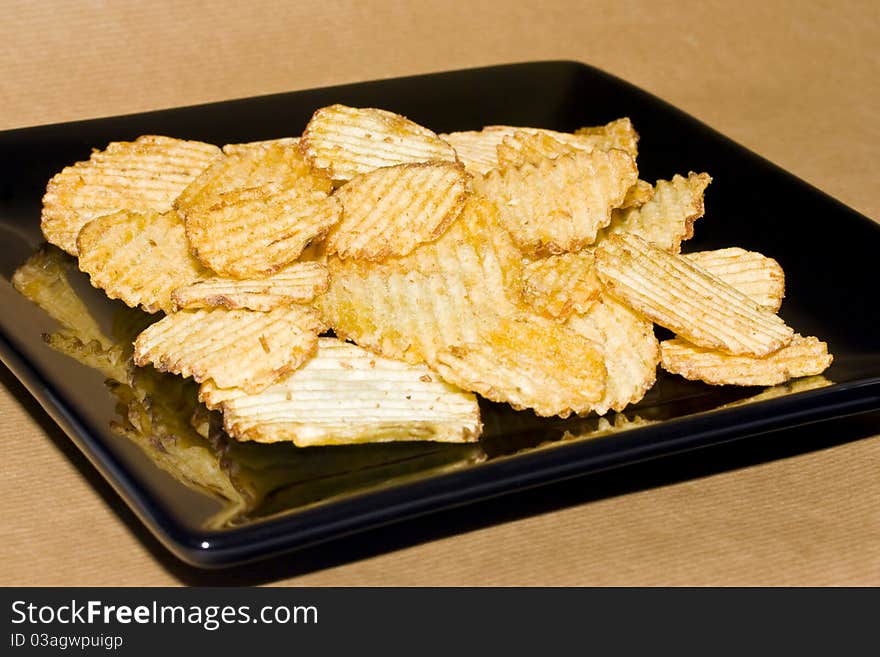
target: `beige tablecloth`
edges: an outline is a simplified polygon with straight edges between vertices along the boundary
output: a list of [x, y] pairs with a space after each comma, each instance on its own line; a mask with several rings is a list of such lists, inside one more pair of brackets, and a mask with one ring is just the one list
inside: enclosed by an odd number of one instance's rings
[[[303, 0], [295, 3], [131, 2], [31, 3], [15, 0], [2, 3], [4, 19], [0, 24], [0, 129], [130, 112], [378, 78], [532, 59], [576, 59], [596, 65], [659, 95], [871, 217], [880, 218], [877, 166], [880, 126], [880, 17], [876, 2], [724, 1], [480, 2], [352, 2]], [[611, 477], [602, 485], [614, 495], [591, 495], [589, 481], [540, 493], [398, 527], [383, 536], [356, 537], [229, 575], [199, 575], [173, 561], [152, 540], [8, 371], [0, 369], [0, 437], [2, 441], [0, 584], [121, 585], [261, 581], [303, 585], [666, 584], [880, 584], [880, 436], [873, 420], [825, 425], [794, 436], [820, 449], [762, 463], [740, 456], [735, 469], [695, 467], [692, 475], [645, 489], [618, 488]]]

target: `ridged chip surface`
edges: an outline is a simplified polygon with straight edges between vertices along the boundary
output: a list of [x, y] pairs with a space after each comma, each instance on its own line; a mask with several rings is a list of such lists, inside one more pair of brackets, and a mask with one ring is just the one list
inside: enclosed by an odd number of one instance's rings
[[787, 346], [765, 357], [734, 356], [717, 351], [700, 348], [681, 339], [666, 340], [661, 343], [662, 365], [665, 370], [692, 380], [698, 380], [714, 385], [768, 386], [782, 383], [793, 378], [820, 374], [832, 364], [833, 358], [828, 351], [827, 344], [814, 337], [795, 336]]
[[315, 167], [327, 171], [335, 181], [347, 181], [359, 174], [366, 173], [375, 169], [399, 164], [435, 161], [456, 161], [455, 150], [430, 130], [402, 116], [386, 110], [371, 108], [355, 108], [337, 104], [319, 109], [313, 115], [302, 135], [300, 148]]
[[537, 311], [549, 317], [565, 320], [574, 313], [587, 313], [598, 298], [603, 286], [595, 274], [595, 260], [591, 249], [581, 251], [551, 256], [527, 262], [523, 269], [522, 297], [527, 304]]
[[408, 254], [418, 245], [438, 238], [461, 211], [467, 194], [468, 176], [460, 165], [449, 163], [395, 165], [357, 176], [340, 188], [334, 196], [342, 205], [342, 218], [327, 238], [327, 253], [344, 258], [375, 260]]
[[238, 439], [265, 442], [291, 441], [299, 447], [377, 442], [404, 441], [472, 442], [481, 434], [480, 412], [475, 396], [440, 380], [436, 374], [423, 365], [414, 365], [381, 357], [352, 344], [332, 338], [321, 338], [315, 355], [303, 367], [256, 394], [249, 395], [240, 390], [218, 390], [211, 382], [202, 385], [200, 396], [208, 405], [222, 409], [226, 431]]
[[624, 150], [635, 158], [637, 157], [639, 136], [634, 127], [631, 120], [627, 117], [623, 117], [600, 126], [591, 126], [583, 127], [575, 131], [573, 135], [589, 140], [595, 148], [606, 150], [613, 148]]
[[222, 151], [227, 155], [234, 155], [242, 153], [246, 153], [254, 149], [258, 149], [271, 148], [276, 146], [289, 147], [296, 147], [299, 142], [299, 137], [283, 137], [280, 138], [257, 141], [227, 144], [222, 147]]
[[332, 256], [328, 262], [331, 273], [331, 288], [317, 300], [326, 320], [340, 337], [350, 338], [361, 346], [388, 357], [425, 364], [442, 372], [444, 379], [495, 401], [507, 402], [518, 408], [531, 408], [543, 415], [565, 415], [587, 409], [604, 391], [604, 366], [597, 346], [550, 319], [523, 312], [519, 299], [522, 258], [506, 232], [499, 227], [496, 208], [482, 198], [472, 197], [459, 217], [439, 240], [419, 246], [410, 255], [380, 263], [340, 260]]
[[271, 275], [297, 259], [311, 242], [322, 239], [339, 219], [342, 207], [335, 198], [329, 197], [322, 191], [305, 191], [295, 188], [284, 189], [277, 182], [259, 187], [237, 190], [223, 194], [220, 201], [210, 207], [186, 214], [186, 234], [193, 252], [200, 262], [221, 276], [246, 279]]
[[163, 212], [170, 210], [175, 199], [196, 177], [221, 155], [220, 149], [215, 145], [160, 136], [145, 135], [132, 142], [112, 142], [105, 150], [93, 152], [89, 160], [66, 167], [49, 181], [43, 200], [41, 227], [46, 240], [73, 255], [77, 255], [76, 238], [83, 225], [95, 218], [125, 210], [135, 212]]
[[291, 143], [286, 139], [247, 144], [225, 145], [227, 155], [218, 159], [186, 188], [175, 201], [175, 206], [187, 219], [195, 213], [223, 203], [226, 194], [270, 185], [284, 191], [295, 189], [303, 191], [319, 191], [329, 194], [332, 189], [332, 183], [326, 175], [313, 170], [301, 153], [296, 143]]
[[610, 293], [641, 314], [696, 345], [738, 355], [764, 356], [783, 347], [791, 341], [794, 332], [778, 316], [726, 283], [701, 269], [684, 257], [669, 253], [633, 234], [621, 234], [605, 238], [596, 250], [596, 264], [598, 276]]
[[736, 247], [684, 254], [685, 258], [737, 289], [761, 305], [775, 312], [779, 310], [784, 297], [785, 283], [784, 271], [777, 261], [761, 254]]
[[671, 181], [660, 180], [656, 183], [652, 197], [641, 205], [628, 209], [615, 210], [610, 224], [603, 234], [615, 234], [626, 233], [635, 234], [670, 252], [676, 253], [680, 252], [681, 242], [693, 237], [693, 223], [704, 214], [703, 195], [712, 178], [706, 173], [697, 174], [692, 172], [686, 178], [676, 174]]
[[210, 275], [189, 252], [183, 222], [174, 210], [163, 213], [154, 212], [138, 213], [124, 211], [104, 216], [89, 222], [81, 230], [77, 241], [79, 256], [78, 261], [80, 270], [89, 274], [92, 285], [103, 290], [111, 299], [119, 299], [132, 308], [139, 306], [148, 312], [171, 312], [174, 307], [171, 297], [173, 290]]
[[244, 309], [267, 311], [284, 305], [296, 303], [307, 303], [326, 290], [329, 284], [329, 274], [325, 264], [309, 261], [307, 262], [295, 262], [277, 273], [265, 278], [245, 280], [217, 277], [208, 278], [174, 290], [172, 296], [175, 310], [183, 308], [187, 309], [220, 307], [228, 309]]
[[510, 232], [520, 249], [529, 254], [546, 255], [578, 250], [594, 242], [598, 231], [610, 222], [612, 209], [620, 205], [629, 189], [637, 180], [637, 171], [633, 159], [621, 150], [597, 151], [559, 156], [555, 159], [545, 159], [537, 166], [530, 164], [490, 172], [484, 179], [475, 182], [475, 189], [498, 205], [504, 227]]
[[660, 357], [660, 348], [654, 333], [654, 324], [603, 292], [587, 313], [573, 315], [566, 324], [569, 329], [590, 339], [600, 346], [604, 357], [604, 364], [607, 372], [605, 392], [601, 399], [591, 407], [598, 415], [605, 415], [609, 410], [620, 411], [628, 405], [640, 401], [656, 380], [656, 372]]
[[305, 306], [291, 305], [264, 312], [218, 309], [184, 310], [171, 314], [144, 330], [135, 341], [135, 363], [140, 366], [151, 364], [159, 370], [193, 378], [199, 383], [212, 379], [221, 388], [239, 387], [248, 392], [257, 392], [296, 369], [314, 353], [322, 325], [316, 312]]
[[[438, 135], [445, 141], [453, 146], [460, 162], [464, 165], [467, 171], [477, 176], [481, 176], [498, 167], [497, 147], [508, 133], [507, 131], [497, 130], [483, 130], [481, 131], [462, 131]], [[516, 130], [511, 128], [511, 132]]]

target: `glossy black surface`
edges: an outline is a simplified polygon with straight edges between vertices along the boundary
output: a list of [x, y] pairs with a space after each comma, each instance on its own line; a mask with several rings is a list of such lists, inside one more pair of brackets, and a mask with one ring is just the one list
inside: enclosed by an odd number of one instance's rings
[[[534, 485], [803, 423], [880, 407], [880, 338], [874, 257], [880, 252], [879, 226], [659, 100], [619, 80], [579, 63], [546, 62], [471, 70], [315, 90], [129, 116], [0, 133], [0, 304], [0, 355], [154, 534], [181, 559], [202, 566], [227, 565], [269, 555], [402, 518]], [[211, 525], [224, 506], [214, 497], [184, 485], [158, 468], [142, 449], [108, 430], [119, 413], [102, 374], [48, 348], [40, 336], [57, 328], [47, 314], [12, 289], [8, 279], [42, 242], [39, 230], [40, 201], [47, 179], [65, 165], [88, 157], [91, 148], [153, 132], [221, 144], [298, 134], [316, 107], [336, 102], [394, 109], [439, 132], [502, 123], [568, 130], [629, 115], [640, 133], [640, 177], [651, 180], [689, 171], [707, 171], [715, 178], [706, 195], [707, 216], [698, 222], [689, 250], [737, 245], [776, 257], [786, 271], [787, 295], [780, 315], [798, 331], [827, 340], [836, 360], [826, 376], [834, 384], [796, 393], [784, 388], [751, 402], [761, 390], [716, 389], [666, 376], [632, 414], [653, 422], [604, 437], [561, 440], [565, 433], [589, 436], [597, 420], [542, 420], [494, 405], [484, 405], [488, 429], [478, 458], [472, 453], [406, 452], [406, 446], [381, 463], [368, 463], [356, 473], [334, 471], [332, 495], [310, 480], [272, 479], [271, 494], [231, 523]], [[110, 327], [121, 307], [90, 288], [84, 276], [72, 272], [70, 282], [102, 326]], [[253, 464], [252, 454], [224, 453], [220, 469], [240, 475], [241, 464]], [[261, 451], [255, 460], [300, 459], [284, 445], [271, 454]], [[354, 453], [340, 447], [340, 462], [351, 461]]]

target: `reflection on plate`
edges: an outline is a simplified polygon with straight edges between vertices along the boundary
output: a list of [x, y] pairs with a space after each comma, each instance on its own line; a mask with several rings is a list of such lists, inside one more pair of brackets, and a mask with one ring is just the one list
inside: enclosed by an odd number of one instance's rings
[[756, 392], [747, 388], [716, 388], [666, 375], [643, 401], [622, 413], [576, 418], [541, 418], [527, 412], [517, 412], [502, 404], [481, 403], [485, 429], [481, 443], [460, 445], [433, 443], [388, 443], [327, 447], [299, 448], [289, 444], [240, 443], [223, 432], [221, 416], [198, 402], [198, 386], [192, 380], [161, 373], [151, 367], [139, 368], [132, 363], [132, 344], [136, 335], [160, 317], [117, 304], [109, 337], [104, 333], [69, 279], [80, 276], [73, 258], [53, 246], [43, 245], [12, 275], [15, 287], [60, 324], [60, 329], [43, 335], [48, 346], [105, 375], [107, 387], [116, 400], [117, 418], [111, 422], [112, 432], [135, 443], [156, 465], [183, 484], [221, 499], [224, 508], [206, 521], [206, 528], [217, 529], [330, 500], [344, 495], [513, 454], [526, 449], [603, 436], [679, 416], [831, 385], [823, 376], [810, 377]]

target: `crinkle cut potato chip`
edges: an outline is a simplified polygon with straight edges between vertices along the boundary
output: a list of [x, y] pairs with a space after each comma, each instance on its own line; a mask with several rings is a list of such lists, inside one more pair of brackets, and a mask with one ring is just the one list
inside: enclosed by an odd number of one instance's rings
[[598, 231], [610, 222], [612, 209], [620, 205], [628, 190], [637, 182], [637, 170], [632, 158], [621, 150], [580, 152], [550, 160], [545, 159], [537, 166], [530, 164], [491, 172], [483, 179], [475, 182], [476, 190], [497, 204], [501, 213], [502, 222], [523, 252], [533, 255], [546, 255], [578, 250], [594, 242]]
[[498, 167], [497, 147], [508, 133], [500, 130], [483, 130], [479, 131], [463, 131], [438, 135], [454, 148], [459, 161], [464, 165], [467, 171], [476, 176], [481, 176]]
[[337, 254], [342, 258], [376, 260], [409, 254], [418, 244], [437, 239], [461, 211], [467, 194], [468, 176], [460, 165], [449, 163], [400, 164], [375, 170], [355, 177], [336, 192], [335, 196], [342, 204], [342, 218], [327, 238], [327, 254]]
[[532, 308], [538, 312], [549, 317], [565, 320], [574, 313], [586, 313], [598, 299], [602, 286], [595, 273], [594, 253], [590, 248], [582, 251], [551, 256], [527, 262], [523, 269], [522, 299]]
[[76, 240], [81, 227], [93, 219], [125, 210], [135, 212], [164, 212], [170, 210], [175, 199], [197, 176], [222, 154], [215, 145], [160, 136], [145, 135], [132, 142], [111, 142], [104, 151], [94, 151], [88, 161], [79, 162], [65, 168], [49, 181], [43, 200], [41, 227], [46, 240], [73, 255], [77, 254]]
[[573, 315], [566, 324], [569, 329], [590, 339], [601, 348], [607, 373], [604, 396], [591, 407], [598, 415], [604, 415], [610, 410], [619, 411], [628, 405], [640, 401], [656, 380], [656, 371], [660, 358], [660, 348], [654, 332], [654, 324], [603, 292], [587, 313]]
[[775, 312], [779, 310], [784, 297], [785, 283], [784, 271], [777, 261], [759, 253], [747, 251], [737, 247], [683, 254], [685, 258], [737, 289], [760, 304]]
[[598, 276], [609, 292], [641, 314], [698, 346], [737, 355], [764, 356], [785, 346], [790, 342], [794, 333], [778, 316], [726, 283], [701, 269], [685, 258], [662, 250], [636, 235], [620, 234], [605, 238], [596, 250], [596, 264]]
[[699, 380], [712, 385], [769, 386], [779, 384], [796, 377], [818, 375], [829, 367], [834, 357], [828, 353], [827, 344], [814, 337], [795, 336], [788, 345], [770, 355], [759, 358], [747, 356], [734, 356], [713, 350], [697, 347], [680, 338], [661, 342], [662, 365], [665, 370], [691, 380]]
[[698, 174], [691, 172], [686, 178], [676, 174], [671, 181], [660, 180], [656, 183], [652, 197], [641, 205], [627, 209], [614, 210], [610, 225], [605, 229], [604, 234], [614, 234], [629, 233], [637, 235], [672, 253], [680, 252], [682, 242], [693, 237], [693, 223], [704, 214], [703, 193], [711, 181], [711, 177], [705, 173]]
[[271, 148], [275, 146], [290, 147], [296, 147], [299, 142], [299, 137], [284, 137], [280, 138], [257, 141], [227, 144], [222, 147], [223, 153], [227, 155], [235, 155], [248, 152], [254, 149], [260, 149]]
[[300, 152], [296, 141], [282, 139], [248, 144], [225, 145], [226, 156], [220, 158], [184, 189], [175, 201], [175, 207], [188, 219], [192, 215], [224, 203], [226, 194], [269, 185], [275, 186], [282, 190], [297, 189], [304, 191], [319, 191], [329, 194], [332, 190], [332, 183], [326, 175], [313, 170]]
[[247, 309], [261, 311], [267, 311], [285, 305], [295, 303], [307, 303], [326, 290], [329, 285], [329, 274], [325, 264], [313, 261], [293, 263], [277, 273], [265, 278], [244, 280], [216, 277], [208, 278], [174, 290], [172, 297], [175, 310], [185, 308], [189, 309], [219, 307], [230, 309]]
[[588, 413], [605, 392], [605, 367], [601, 352], [595, 344], [552, 320], [525, 314], [519, 317], [502, 316], [497, 319], [495, 329], [480, 335], [477, 342], [453, 344], [439, 351], [430, 364], [447, 381], [467, 390], [471, 390], [492, 401], [507, 403], [517, 410], [532, 409], [537, 415], [566, 417], [573, 413]]
[[456, 161], [455, 149], [430, 130], [402, 116], [386, 110], [371, 108], [355, 108], [337, 104], [316, 110], [302, 135], [300, 146], [301, 150], [316, 168], [327, 171], [334, 181], [344, 182], [375, 169], [399, 164], [438, 161]]
[[638, 180], [628, 191], [623, 201], [618, 209], [622, 209], [637, 208], [643, 205], [652, 199], [654, 194], [654, 187], [649, 183], [643, 180]]
[[[461, 214], [439, 240], [421, 245], [407, 256], [378, 263], [330, 258], [331, 282], [329, 290], [317, 300], [326, 320], [338, 334], [384, 356], [443, 370], [444, 379], [495, 401], [506, 402], [547, 415], [581, 412], [601, 396], [605, 374], [601, 354], [593, 343], [549, 319], [522, 312], [518, 288], [521, 277], [521, 256], [507, 233], [498, 224], [496, 207], [483, 198], [471, 197]], [[486, 371], [495, 352], [499, 361], [504, 360], [504, 371]], [[524, 349], [527, 344], [530, 358], [517, 364], [513, 355]]]
[[316, 354], [301, 368], [258, 393], [249, 395], [238, 389], [218, 390], [211, 380], [202, 385], [199, 397], [211, 407], [222, 409], [225, 429], [237, 439], [264, 442], [289, 441], [300, 447], [323, 445], [400, 441], [474, 442], [481, 433], [480, 410], [475, 396], [444, 382], [426, 367], [380, 357], [357, 346], [334, 338], [320, 338]]
[[295, 370], [313, 354], [317, 346], [317, 337], [323, 326], [316, 312], [307, 306], [291, 305], [264, 312], [215, 308], [204, 310], [183, 310], [168, 316], [144, 330], [135, 341], [135, 363], [140, 366], [151, 364], [159, 370], [193, 378], [200, 383], [211, 379], [221, 388], [239, 387], [249, 393], [258, 392], [282, 376]]
[[183, 223], [174, 210], [163, 213], [153, 212], [139, 213], [124, 211], [104, 216], [89, 222], [80, 231], [77, 243], [79, 269], [88, 274], [92, 285], [103, 290], [111, 299], [119, 299], [132, 308], [139, 306], [149, 313], [172, 311], [174, 307], [171, 296], [174, 289], [204, 277], [209, 274], [189, 252]]
[[305, 191], [295, 188], [284, 189], [274, 183], [259, 187], [234, 191], [222, 195], [221, 201], [209, 208], [188, 214], [186, 220], [186, 235], [194, 254], [202, 264], [221, 276], [244, 279], [264, 277], [275, 273], [297, 259], [311, 242], [322, 239], [339, 219], [342, 207], [335, 198], [327, 196], [323, 191]]
[[626, 151], [635, 159], [638, 154], [638, 146], [639, 136], [634, 127], [631, 120], [627, 117], [623, 117], [599, 126], [588, 126], [577, 129], [574, 133], [575, 137], [581, 138], [592, 144], [594, 148], [605, 150], [614, 148]]
[[327, 262], [330, 273], [330, 288], [316, 300], [327, 322], [338, 335], [384, 356], [413, 363], [428, 363], [435, 353], [446, 345], [477, 340], [481, 332], [491, 329], [496, 313], [513, 313], [518, 309], [510, 299], [512, 290], [518, 289], [521, 273], [521, 256], [507, 233], [498, 225], [497, 210], [490, 202], [478, 197], [470, 197], [459, 217], [438, 240], [420, 246], [407, 256], [376, 263], [330, 257]]

